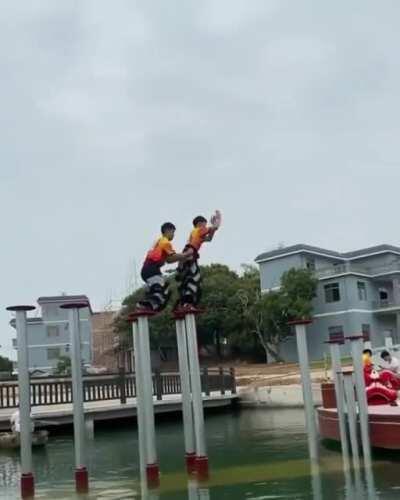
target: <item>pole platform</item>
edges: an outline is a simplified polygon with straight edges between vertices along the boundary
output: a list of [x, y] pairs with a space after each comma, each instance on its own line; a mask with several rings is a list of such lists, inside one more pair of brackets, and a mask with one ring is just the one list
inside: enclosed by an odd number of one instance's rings
[[36, 308], [35, 306], [27, 305], [18, 305], [14, 306], [9, 306], [5, 309], [8, 311], [12, 311], [14, 312], [21, 311], [28, 311], [35, 310]]
[[128, 321], [132, 322], [130, 323], [137, 321], [139, 317], [147, 317], [149, 318], [154, 316], [158, 314], [157, 313], [156, 311], [146, 310], [140, 310], [133, 312], [128, 315]]
[[195, 464], [197, 477], [198, 481], [207, 481], [209, 478], [209, 466], [208, 457], [206, 456], [197, 456], [195, 460]]
[[180, 306], [176, 308], [173, 312], [173, 318], [176, 319], [184, 319], [186, 315], [190, 314], [197, 315], [202, 314], [206, 312], [206, 309], [193, 306], [189, 305], [185, 306]]
[[146, 467], [146, 474], [147, 484], [150, 489], [154, 489], [159, 487], [160, 486], [160, 482], [159, 467], [157, 463], [153, 463], [155, 464], [147, 464]]
[[196, 472], [196, 456], [195, 452], [188, 453], [188, 451], [185, 455], [185, 459], [186, 467], [188, 475], [193, 476]]
[[33, 498], [35, 493], [34, 484], [34, 477], [32, 473], [21, 474], [21, 480], [20, 484], [21, 488], [21, 497], [25, 499]]
[[313, 321], [312, 319], [308, 318], [304, 319], [297, 319], [289, 321], [286, 323], [290, 326], [301, 325], [307, 325], [312, 323]]

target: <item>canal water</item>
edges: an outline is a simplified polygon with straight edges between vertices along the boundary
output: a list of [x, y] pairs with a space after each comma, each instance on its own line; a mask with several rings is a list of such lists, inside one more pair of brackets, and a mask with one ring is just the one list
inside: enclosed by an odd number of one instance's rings
[[[302, 410], [278, 410], [246, 409], [240, 411], [206, 415], [207, 438], [211, 469], [211, 477], [209, 483], [200, 486], [188, 481], [184, 471], [182, 425], [180, 421], [164, 420], [157, 423], [157, 437], [161, 471], [161, 487], [158, 493], [150, 498], [164, 500], [197, 499], [228, 500], [311, 499], [315, 498], [355, 500], [359, 498], [400, 499], [400, 456], [375, 456], [373, 469], [374, 493], [370, 490], [368, 498], [365, 484], [346, 484], [343, 476], [340, 451], [321, 446], [320, 475], [311, 477], [307, 454], [307, 441], [304, 429], [304, 415]], [[88, 448], [91, 491], [89, 495], [80, 498], [74, 494], [73, 471], [73, 444], [72, 433], [58, 434], [51, 437], [47, 448], [34, 453], [37, 498], [53, 500], [82, 498], [104, 500], [141, 499], [141, 489], [139, 480], [137, 431], [135, 425], [119, 423], [96, 430], [95, 440], [89, 443]], [[19, 457], [17, 453], [3, 450], [0, 454], [0, 499], [12, 500], [18, 498]], [[321, 491], [316, 488], [320, 479]]]

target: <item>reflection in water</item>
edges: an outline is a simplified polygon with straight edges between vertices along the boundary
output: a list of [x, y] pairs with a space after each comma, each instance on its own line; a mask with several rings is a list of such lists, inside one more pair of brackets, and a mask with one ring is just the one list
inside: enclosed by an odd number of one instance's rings
[[[185, 473], [182, 422], [160, 421], [157, 426], [157, 441], [161, 470], [161, 485], [159, 491], [142, 492], [138, 459], [138, 446], [136, 430], [131, 424], [105, 429], [97, 429], [95, 436], [88, 449], [90, 481], [91, 490], [84, 500], [138, 500], [143, 497], [152, 500], [197, 500], [201, 499], [224, 500], [254, 500], [278, 498], [282, 499], [371, 500], [376, 497], [371, 485], [372, 474], [379, 490], [379, 500], [400, 498], [400, 475], [398, 471], [399, 464], [384, 458], [375, 460], [373, 469], [343, 470], [342, 456], [339, 451], [321, 447], [321, 455], [318, 467], [312, 467], [310, 475], [310, 462], [308, 458], [307, 437], [304, 432], [304, 415], [302, 410], [256, 410], [252, 409], [239, 412], [209, 415], [206, 421], [211, 477], [206, 485], [189, 482]], [[46, 452], [34, 452], [37, 498], [42, 500], [79, 499], [74, 493], [73, 466], [74, 460], [72, 434], [51, 436]], [[0, 500], [12, 500], [18, 498], [19, 482], [19, 454], [2, 451], [0, 455]]]

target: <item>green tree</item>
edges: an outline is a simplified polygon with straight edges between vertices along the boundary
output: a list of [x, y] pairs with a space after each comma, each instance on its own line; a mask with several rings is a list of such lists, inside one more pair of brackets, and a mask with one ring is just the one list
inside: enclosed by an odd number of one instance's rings
[[11, 360], [5, 357], [1, 356], [0, 357], [0, 372], [12, 372], [13, 365]]
[[[221, 337], [229, 337], [233, 316], [241, 311], [232, 311], [233, 299], [238, 289], [239, 276], [227, 266], [219, 264], [212, 264], [201, 267], [202, 278], [203, 282], [202, 287], [203, 292], [201, 306], [205, 309], [205, 313], [200, 315], [197, 320], [198, 335], [200, 344], [212, 344], [215, 338], [218, 352]], [[172, 311], [178, 297], [176, 283], [172, 272], [169, 279], [172, 296], [167, 308], [152, 319], [151, 332], [151, 342], [153, 350], [159, 348], [166, 342], [176, 342], [176, 335], [175, 324], [172, 318]], [[124, 299], [121, 311], [114, 322], [114, 330], [119, 334], [123, 344], [131, 344], [131, 328], [127, 319], [129, 314], [134, 311], [136, 302], [141, 299], [144, 293], [144, 286]]]
[[57, 375], [61, 375], [70, 376], [71, 374], [71, 358], [68, 356], [60, 356], [56, 367], [55, 370], [55, 374]]
[[256, 280], [256, 271], [249, 269], [245, 270], [242, 281], [244, 285], [238, 292], [237, 296], [242, 308], [243, 314], [247, 321], [253, 335], [255, 335], [264, 350], [267, 362], [269, 356], [278, 361], [283, 361], [280, 352], [280, 345], [288, 336], [291, 332], [288, 322], [292, 319], [307, 318], [311, 316], [312, 310], [312, 300], [315, 295], [317, 280], [309, 270], [293, 268], [283, 274], [279, 291], [275, 291], [263, 294], [247, 283]]

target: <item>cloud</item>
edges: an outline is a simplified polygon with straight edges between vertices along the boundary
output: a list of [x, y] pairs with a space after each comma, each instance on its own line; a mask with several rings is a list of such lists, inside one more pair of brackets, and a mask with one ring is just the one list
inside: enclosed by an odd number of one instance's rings
[[[370, 1], [319, 3], [307, 0], [170, 2], [94, 1], [79, 2], [46, 0], [33, 3], [3, 2], [0, 23], [0, 92], [1, 100], [0, 205], [3, 234], [0, 303], [34, 302], [39, 295], [63, 292], [87, 293], [98, 308], [110, 294], [123, 296], [134, 258], [138, 267], [162, 220], [173, 219], [178, 227], [177, 248], [184, 244], [192, 216], [222, 208], [225, 223], [217, 239], [204, 251], [203, 262], [220, 261], [236, 267], [280, 240], [289, 244], [301, 241], [343, 251], [379, 242], [397, 243], [394, 216], [397, 212], [397, 189], [400, 158], [397, 144], [400, 76], [397, 51], [400, 36], [397, 24], [400, 6], [394, 0], [379, 6]], [[3, 326], [0, 343], [9, 345], [8, 314], [0, 313]]]

